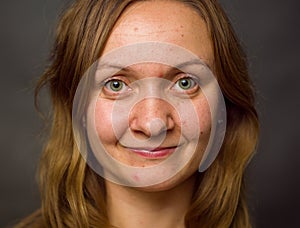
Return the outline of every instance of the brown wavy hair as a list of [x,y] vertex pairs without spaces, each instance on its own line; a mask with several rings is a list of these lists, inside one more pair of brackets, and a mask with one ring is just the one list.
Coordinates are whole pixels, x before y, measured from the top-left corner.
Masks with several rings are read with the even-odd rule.
[[[106,196],[104,180],[88,167],[75,144],[72,131],[72,105],[77,86],[84,72],[100,57],[109,36],[117,20],[127,7],[138,0],[76,0],[63,14],[59,22],[53,51],[51,57],[51,63],[38,82],[36,89],[36,100],[41,89],[45,86],[49,88],[52,104],[52,124],[40,163],[39,174],[39,180],[42,203],[42,208],[15,227],[110,227],[108,219],[105,200]],[[178,0],[197,10],[206,23],[212,41],[214,53],[214,70],[225,99],[227,111],[227,131],[223,145],[217,158],[208,170],[200,174],[193,196],[192,204],[185,218],[186,227],[218,227],[247,228],[251,227],[245,196],[244,181],[244,171],[255,150],[258,137],[259,126],[254,97],[253,87],[249,79],[246,57],[227,17],[219,4],[216,0]]]

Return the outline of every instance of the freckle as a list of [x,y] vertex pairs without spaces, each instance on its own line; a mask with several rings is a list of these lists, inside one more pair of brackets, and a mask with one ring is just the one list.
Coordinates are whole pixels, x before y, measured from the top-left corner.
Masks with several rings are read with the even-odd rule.
[[139,181],[139,178],[137,174],[136,173],[133,177],[133,178],[135,181]]
[[184,34],[181,34],[181,37],[184,37]]
[[200,133],[202,136],[204,132],[202,131]]
[[136,32],[139,30],[136,26],[134,29],[135,33]]
[[183,28],[183,25],[179,26],[182,28]]

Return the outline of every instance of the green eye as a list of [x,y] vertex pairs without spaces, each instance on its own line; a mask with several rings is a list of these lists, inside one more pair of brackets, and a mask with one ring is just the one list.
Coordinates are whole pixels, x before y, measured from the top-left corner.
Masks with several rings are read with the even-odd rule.
[[124,82],[120,80],[114,79],[115,80],[111,80],[106,83],[105,86],[107,89],[113,92],[121,92],[121,91],[125,89],[123,88],[127,86],[125,84]]
[[117,81],[112,81],[110,84],[110,88],[114,91],[118,91],[122,90],[123,86],[123,83],[121,81],[115,80]]
[[194,85],[193,83],[195,82],[191,80],[193,79],[187,78],[183,78],[179,80],[178,79],[178,83],[177,81],[179,87],[184,90],[186,90],[191,89]]
[[198,87],[198,83],[192,77],[188,76],[187,77],[183,77],[177,80],[172,88],[172,90],[173,90],[179,93],[187,93],[196,92],[196,90]]

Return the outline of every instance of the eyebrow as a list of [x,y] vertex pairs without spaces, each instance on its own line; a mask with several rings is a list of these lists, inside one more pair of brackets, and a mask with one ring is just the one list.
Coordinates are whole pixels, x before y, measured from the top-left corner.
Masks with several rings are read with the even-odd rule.
[[176,66],[174,67],[178,69],[183,68],[187,66],[199,64],[201,65],[205,65],[210,68],[208,64],[205,62],[203,61],[205,60],[196,59],[192,59],[192,60],[184,62],[180,64],[179,64]]
[[[198,64],[206,66],[211,70],[212,70],[210,65],[203,60],[199,59],[193,59],[179,64],[175,66],[168,65],[174,69],[179,69],[179,70],[185,67]],[[130,71],[130,67],[131,65],[126,66],[114,64],[106,63],[104,62],[103,64],[99,64],[97,67],[97,70],[108,68],[109,69],[114,68],[112,69],[122,70],[128,72]],[[156,62],[146,61],[148,62],[141,62],[141,64],[144,63],[158,63]],[[163,64],[166,65],[168,64]],[[160,64],[159,62],[158,64]],[[133,63],[132,65],[134,65]]]

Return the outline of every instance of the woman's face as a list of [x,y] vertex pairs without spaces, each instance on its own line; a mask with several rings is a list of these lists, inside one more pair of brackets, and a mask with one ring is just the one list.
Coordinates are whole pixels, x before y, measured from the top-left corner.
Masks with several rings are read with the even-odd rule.
[[[165,135],[160,145],[153,148],[148,146],[124,144],[120,139],[122,135],[116,136],[111,117],[118,94],[130,89],[131,83],[152,78],[169,80],[173,84],[172,89],[185,93],[190,96],[189,102],[193,105],[198,118],[199,129],[201,125],[201,131],[197,140],[197,151],[189,163],[171,179],[148,189],[160,190],[170,188],[177,185],[192,175],[197,169],[209,138],[211,123],[209,106],[205,97],[198,86],[182,72],[168,73],[173,70],[171,66],[158,63],[139,63],[131,66],[110,77],[100,94],[95,110],[95,121],[97,134],[107,152],[113,157],[124,164],[136,167],[146,167],[156,165],[167,159],[178,147],[189,148],[185,145],[181,145],[180,138],[184,127],[189,125],[187,119],[180,118],[177,109],[165,100],[157,97],[150,97],[139,101],[131,108],[128,117],[128,129],[124,129],[124,133],[130,131],[131,135],[140,140],[144,140],[161,135]],[[133,44],[145,42],[163,42],[180,46],[192,52],[205,62],[208,66],[212,66],[214,61],[211,41],[204,21],[195,10],[181,3],[174,1],[147,1],[135,3],[126,10],[116,24],[106,44],[103,54],[104,55],[117,48]],[[193,134],[192,129],[185,134]]]

